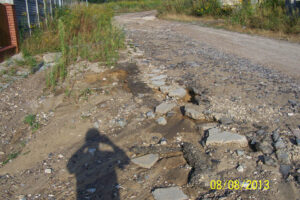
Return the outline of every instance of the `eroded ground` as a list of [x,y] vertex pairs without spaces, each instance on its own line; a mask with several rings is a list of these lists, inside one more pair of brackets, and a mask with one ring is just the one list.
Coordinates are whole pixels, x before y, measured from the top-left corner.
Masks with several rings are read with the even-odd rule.
[[[77,199],[154,199],[154,195],[158,188],[176,187],[190,199],[299,199],[300,164],[299,129],[299,80],[295,79],[299,75],[297,70],[293,76],[283,71],[276,71],[280,64],[275,68],[258,64],[257,60],[240,56],[218,49],[211,44],[184,34],[189,25],[175,22],[160,21],[153,16],[153,12],[121,15],[115,19],[124,29],[128,38],[128,48],[121,52],[120,62],[112,67],[105,67],[98,63],[79,61],[68,68],[69,74],[68,79],[53,92],[45,89],[45,71],[41,71],[15,81],[1,92],[1,162],[6,161],[12,153],[20,152],[16,158],[11,160],[0,168],[1,199],[75,199],[77,194]],[[240,185],[238,190],[223,189],[217,190],[210,190],[210,180],[220,180],[224,183],[230,180],[240,180],[269,181],[269,189],[246,190],[247,185]],[[27,114],[36,114],[40,126],[35,132],[22,121]],[[225,130],[239,138],[235,141],[219,142],[213,141],[213,134],[223,134]],[[149,168],[134,163],[134,159],[148,154],[152,155]]]

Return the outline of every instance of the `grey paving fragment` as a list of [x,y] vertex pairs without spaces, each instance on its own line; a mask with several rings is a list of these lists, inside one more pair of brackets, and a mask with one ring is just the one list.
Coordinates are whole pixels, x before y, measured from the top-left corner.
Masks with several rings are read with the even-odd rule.
[[157,154],[149,154],[136,158],[132,159],[132,162],[140,166],[141,167],[150,169],[157,161],[159,159],[159,155]]
[[232,144],[236,144],[242,147],[244,147],[248,145],[248,141],[247,141],[246,137],[241,135],[225,131],[223,132],[220,131],[222,130],[215,128],[208,130],[209,135],[206,141],[206,145],[213,145]]
[[161,188],[155,189],[152,193],[153,195],[155,200],[187,200],[188,198],[182,191],[179,187],[171,187],[167,188]]
[[165,114],[173,109],[176,105],[175,103],[168,103],[164,102],[162,103],[156,107],[155,112],[161,114]]

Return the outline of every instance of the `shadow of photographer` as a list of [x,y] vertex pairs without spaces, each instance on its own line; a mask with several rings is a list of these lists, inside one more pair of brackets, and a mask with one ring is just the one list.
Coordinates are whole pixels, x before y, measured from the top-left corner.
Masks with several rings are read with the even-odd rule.
[[[89,129],[86,134],[86,140],[84,145],[76,151],[68,161],[67,168],[71,174],[75,174],[77,182],[77,199],[80,200],[84,199],[88,199],[119,200],[119,191],[117,175],[115,169],[118,168],[123,169],[125,165],[129,164],[129,159],[123,150],[116,146],[109,138],[104,135],[100,134],[97,129]],[[98,148],[102,146],[108,146],[113,151],[105,151]]]

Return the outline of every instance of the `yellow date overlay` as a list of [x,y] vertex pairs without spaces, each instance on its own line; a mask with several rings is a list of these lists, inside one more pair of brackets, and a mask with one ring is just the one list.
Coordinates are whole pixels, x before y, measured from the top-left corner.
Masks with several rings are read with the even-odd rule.
[[237,180],[228,180],[224,181],[218,180],[211,180],[210,183],[210,189],[215,190],[223,190],[227,189],[232,190],[268,190],[270,187],[270,181],[268,180],[241,180],[243,181]]

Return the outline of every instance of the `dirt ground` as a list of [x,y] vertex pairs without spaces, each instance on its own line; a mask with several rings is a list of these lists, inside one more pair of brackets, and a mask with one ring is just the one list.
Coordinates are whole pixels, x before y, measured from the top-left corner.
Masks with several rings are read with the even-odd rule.
[[[128,47],[120,53],[120,59],[117,65],[110,67],[84,61],[79,61],[68,68],[68,78],[53,91],[45,89],[45,71],[19,79],[1,91],[0,113],[1,137],[1,161],[5,162],[13,152],[18,156],[0,167],[0,199],[154,199],[153,193],[156,189],[178,186],[189,199],[299,199],[300,185],[300,147],[296,140],[300,133],[300,103],[299,99],[300,89],[299,81],[300,73],[300,45],[183,23],[165,21],[154,18],[155,11],[120,15],[115,18],[116,23],[123,27],[126,34]],[[208,127],[213,127],[247,137],[247,145],[231,144],[205,145]],[[245,180],[269,181],[269,188],[246,190],[243,185],[237,190],[225,188],[218,190],[211,189],[210,184],[213,179],[222,181],[239,180],[241,184]],[[148,154],[158,154],[158,159],[149,169],[133,163],[132,159]],[[205,119],[192,119],[185,114],[183,110],[187,104],[192,104],[202,110]],[[164,87],[183,87],[187,95],[177,98],[163,91]],[[22,121],[29,114],[36,114],[40,127],[35,131]],[[173,103],[175,107],[169,112],[158,114],[156,107],[163,102]],[[279,147],[274,138],[277,133],[283,143]],[[157,123],[161,116],[167,121],[165,125]]]

